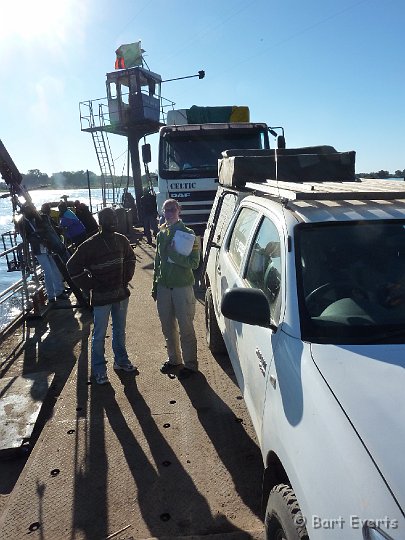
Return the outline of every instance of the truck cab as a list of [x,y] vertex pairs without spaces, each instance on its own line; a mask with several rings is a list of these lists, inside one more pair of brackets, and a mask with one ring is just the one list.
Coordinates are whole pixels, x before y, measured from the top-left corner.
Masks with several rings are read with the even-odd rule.
[[[218,186],[218,160],[225,149],[269,149],[268,129],[266,123],[249,123],[247,108],[233,107],[206,107],[187,110],[172,111],[168,116],[168,122],[174,122],[160,129],[159,142],[158,184],[157,202],[159,215],[165,199],[172,198],[178,200],[182,207],[182,218],[186,225],[191,227],[199,234],[203,234]],[[199,113],[198,109],[204,109],[204,114]]]
[[405,469],[403,465],[404,427],[403,423],[405,370],[405,186],[395,181],[357,181],[354,172],[354,152],[339,153],[332,146],[259,152],[225,152],[219,166],[219,188],[211,212],[203,242],[206,327],[207,344],[214,354],[227,353],[254,425],[264,462],[263,496],[267,539],[402,539],[405,533]]

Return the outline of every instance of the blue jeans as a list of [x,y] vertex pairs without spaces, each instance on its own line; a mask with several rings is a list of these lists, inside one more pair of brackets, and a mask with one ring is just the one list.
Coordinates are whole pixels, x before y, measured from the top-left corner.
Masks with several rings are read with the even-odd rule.
[[54,298],[59,295],[64,291],[64,287],[63,278],[51,254],[42,253],[35,255],[38,261],[42,268],[44,275],[45,287],[47,294],[49,300]]
[[112,317],[112,346],[115,362],[119,364],[123,365],[129,362],[125,344],[125,334],[126,320],[129,297],[124,300],[103,306],[93,306],[93,320],[94,324],[91,351],[91,356],[92,372],[94,376],[101,374],[106,374],[105,345],[105,340],[110,313]]

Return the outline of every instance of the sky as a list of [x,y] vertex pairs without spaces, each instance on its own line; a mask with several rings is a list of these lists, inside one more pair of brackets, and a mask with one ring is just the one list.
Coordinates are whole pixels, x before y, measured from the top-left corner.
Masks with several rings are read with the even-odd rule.
[[[49,175],[61,171],[87,170],[100,174],[91,135],[80,130],[79,102],[106,97],[106,73],[114,71],[115,51],[120,45],[141,40],[147,66],[164,80],[192,75],[203,69],[206,73],[205,79],[192,78],[162,84],[162,96],[176,103],[176,108],[188,108],[192,106],[248,105],[251,120],[284,127],[287,147],[296,147],[323,144],[332,145],[339,151],[356,150],[356,172],[395,171],[405,169],[405,91],[404,38],[405,2],[401,0],[206,0],[38,0],[3,0],[1,8],[0,53],[0,137],[21,173],[35,168]],[[126,174],[127,139],[111,134],[110,139],[116,174]],[[156,169],[158,136],[154,135],[147,140],[152,146],[151,172]]]

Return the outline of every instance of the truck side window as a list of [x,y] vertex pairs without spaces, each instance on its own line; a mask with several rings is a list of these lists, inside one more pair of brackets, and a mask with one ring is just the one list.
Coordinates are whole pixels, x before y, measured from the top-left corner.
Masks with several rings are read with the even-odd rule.
[[228,249],[229,255],[239,272],[241,265],[248,244],[248,240],[255,223],[258,215],[257,212],[249,208],[242,208],[242,209],[238,216],[232,232]]
[[250,286],[261,289],[265,294],[269,302],[272,320],[277,324],[279,322],[281,297],[280,293],[281,285],[281,261],[280,238],[277,229],[270,219],[265,217],[261,224],[256,237],[253,242],[247,265],[246,275],[245,277]]

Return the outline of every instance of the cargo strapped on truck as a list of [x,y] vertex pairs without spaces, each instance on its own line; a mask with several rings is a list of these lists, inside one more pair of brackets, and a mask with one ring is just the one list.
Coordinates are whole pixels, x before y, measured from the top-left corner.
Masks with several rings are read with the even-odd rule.
[[247,182],[264,182],[268,180],[276,180],[284,182],[351,182],[355,181],[355,152],[337,152],[332,146],[321,146],[286,149],[258,150],[227,150],[222,153],[223,158],[218,162],[219,184],[230,187],[243,188]]
[[339,153],[331,145],[288,149],[256,150],[227,150],[222,153],[223,158],[219,162],[219,183],[223,186],[292,201],[383,200],[405,199],[405,183],[397,180],[365,179],[355,179],[355,151]]

